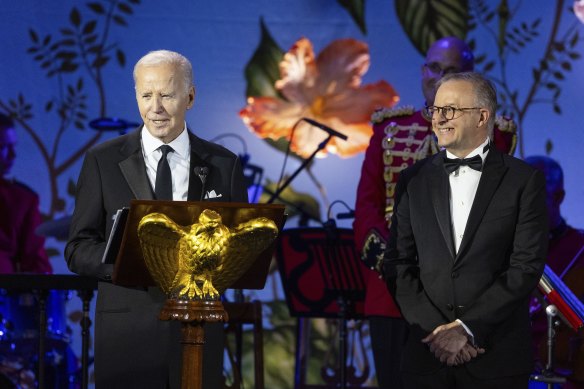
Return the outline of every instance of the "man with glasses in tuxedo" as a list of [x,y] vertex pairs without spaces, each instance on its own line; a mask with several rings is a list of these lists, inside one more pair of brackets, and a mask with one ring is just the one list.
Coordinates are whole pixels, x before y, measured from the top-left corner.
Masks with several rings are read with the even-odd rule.
[[527,388],[530,374],[533,370],[529,310],[530,295],[538,283],[544,268],[547,251],[548,224],[545,206],[545,177],[541,172],[524,162],[500,152],[492,145],[491,136],[494,126],[497,101],[494,85],[477,73],[465,72],[445,76],[438,82],[434,104],[426,109],[432,116],[432,124],[441,152],[425,159],[402,171],[396,188],[395,205],[383,268],[387,282],[408,324],[409,333],[402,359],[402,378],[406,388],[467,389]]
[[[356,245],[368,268],[366,297],[364,311],[369,320],[372,346],[379,387],[384,389],[393,388],[402,388],[399,372],[401,353],[407,333],[405,321],[378,273],[389,232],[390,219],[393,212],[395,186],[401,170],[419,160],[438,152],[438,147],[431,129],[431,118],[423,107],[415,109],[412,105],[378,110],[372,115],[373,133],[364,160],[356,199],[354,228]],[[454,37],[445,37],[434,42],[429,48],[424,62],[421,67],[421,85],[424,98],[424,106],[434,105],[435,85],[444,75],[473,70],[474,58],[470,47],[461,39]],[[515,124],[510,120],[497,116],[493,142],[501,152],[512,154],[515,148]]]

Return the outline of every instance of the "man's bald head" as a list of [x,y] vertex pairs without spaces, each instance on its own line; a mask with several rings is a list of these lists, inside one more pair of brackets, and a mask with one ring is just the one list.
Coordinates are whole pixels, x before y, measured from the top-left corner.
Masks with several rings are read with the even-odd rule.
[[428,49],[424,65],[422,67],[422,88],[425,100],[427,105],[433,105],[434,101],[436,82],[446,74],[472,71],[474,67],[474,56],[469,46],[462,39],[455,37],[444,37],[434,42]]

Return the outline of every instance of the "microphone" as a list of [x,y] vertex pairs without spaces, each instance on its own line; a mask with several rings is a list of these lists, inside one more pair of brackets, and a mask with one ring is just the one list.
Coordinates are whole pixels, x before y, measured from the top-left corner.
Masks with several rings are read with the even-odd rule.
[[351,211],[343,213],[339,213],[335,216],[337,216],[337,219],[350,219],[355,217],[355,211],[353,210],[349,210]]
[[202,183],[201,195],[200,196],[200,201],[203,201],[205,190],[205,184],[209,169],[208,167],[195,166],[194,169],[195,174],[197,174],[200,179]]
[[335,136],[343,140],[347,140],[348,138],[349,137],[331,128],[312,119],[307,118],[303,118],[300,120],[303,120],[308,123],[323,130],[332,136]]

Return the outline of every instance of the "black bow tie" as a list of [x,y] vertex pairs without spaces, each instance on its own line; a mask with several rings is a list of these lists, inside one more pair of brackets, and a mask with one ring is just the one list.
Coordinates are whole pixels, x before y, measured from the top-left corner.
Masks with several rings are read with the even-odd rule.
[[452,159],[444,157],[444,167],[447,173],[449,174],[457,170],[461,166],[465,165],[477,171],[481,171],[483,163],[482,164],[482,159],[480,155],[476,155],[472,158],[456,159]]

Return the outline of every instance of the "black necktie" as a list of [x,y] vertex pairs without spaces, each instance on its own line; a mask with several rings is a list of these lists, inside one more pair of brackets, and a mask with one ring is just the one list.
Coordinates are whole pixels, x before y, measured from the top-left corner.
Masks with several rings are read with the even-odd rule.
[[163,145],[159,148],[162,153],[162,155],[158,163],[155,184],[155,195],[157,200],[173,200],[172,185],[172,178],[170,166],[167,157],[168,153],[174,151],[171,146],[167,145]]
[[480,155],[476,155],[472,158],[456,159],[452,159],[444,157],[444,167],[447,173],[449,174],[457,170],[461,166],[465,165],[477,171],[482,171],[482,159]]

